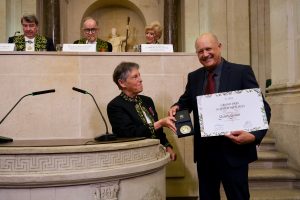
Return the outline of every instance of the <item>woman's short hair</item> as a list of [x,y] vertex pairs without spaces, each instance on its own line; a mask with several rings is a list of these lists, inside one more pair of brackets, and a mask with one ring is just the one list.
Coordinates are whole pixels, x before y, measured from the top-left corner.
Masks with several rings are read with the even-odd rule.
[[152,23],[151,21],[151,24],[146,26],[145,29],[145,33],[150,30],[154,31],[155,36],[155,40],[159,40],[161,38],[162,34],[162,28],[161,24],[157,21],[153,21]]
[[150,25],[154,31],[155,33],[156,40],[159,40],[161,38],[162,32],[162,28],[161,24],[157,21],[153,21]]
[[115,69],[113,73],[113,80],[117,85],[119,89],[122,89],[122,87],[120,86],[118,81],[120,80],[124,80],[125,81],[128,77],[129,74],[133,68],[138,69],[139,69],[139,65],[137,63],[131,62],[121,62]]

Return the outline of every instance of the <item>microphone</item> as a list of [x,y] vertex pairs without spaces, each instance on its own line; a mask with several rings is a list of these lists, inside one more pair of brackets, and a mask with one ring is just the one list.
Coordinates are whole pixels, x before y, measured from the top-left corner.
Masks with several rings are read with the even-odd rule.
[[20,31],[16,31],[14,34],[14,38],[17,34],[20,34]]
[[95,103],[98,110],[102,118],[102,119],[104,122],[106,130],[106,133],[103,135],[98,136],[94,138],[97,141],[112,141],[117,139],[115,135],[108,132],[108,128],[107,123],[97,103],[93,95],[90,93],[84,90],[74,87],[72,89],[75,91],[85,94],[87,94],[89,95],[93,98],[94,102]]
[[52,93],[55,92],[55,89],[49,89],[51,90],[47,90],[39,91],[31,93],[31,95],[36,96],[34,95],[39,95],[48,93]]
[[[44,94],[51,93],[55,92],[55,89],[51,89],[49,90],[45,90],[41,91],[33,92],[29,94],[27,94],[20,98],[19,100],[11,109],[4,117],[0,122],[1,125],[2,123],[6,118],[12,111],[20,102],[22,99],[26,97],[32,95],[30,96],[34,96]],[[0,136],[0,143],[4,143],[11,142],[14,140],[11,138]]]

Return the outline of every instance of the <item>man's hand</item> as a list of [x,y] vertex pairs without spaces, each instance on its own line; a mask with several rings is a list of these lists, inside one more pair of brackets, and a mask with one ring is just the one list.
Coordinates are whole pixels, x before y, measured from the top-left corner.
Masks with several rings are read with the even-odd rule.
[[244,131],[233,131],[228,134],[224,134],[226,135],[224,136],[228,138],[235,143],[240,145],[242,144],[246,144],[251,143],[255,141],[255,136],[252,134],[248,132]]
[[179,106],[178,105],[174,105],[176,106],[172,106],[169,110],[168,112],[168,116],[173,116],[171,117],[175,116],[176,112],[179,110]]
[[176,154],[171,147],[166,147],[166,153],[167,151],[170,155],[170,159],[173,161],[175,161],[177,157],[176,158]]

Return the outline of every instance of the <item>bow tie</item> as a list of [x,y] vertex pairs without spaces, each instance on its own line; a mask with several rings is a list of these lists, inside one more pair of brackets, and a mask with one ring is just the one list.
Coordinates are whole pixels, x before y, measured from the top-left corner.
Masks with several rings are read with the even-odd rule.
[[31,44],[34,42],[30,40],[29,40],[24,42]]

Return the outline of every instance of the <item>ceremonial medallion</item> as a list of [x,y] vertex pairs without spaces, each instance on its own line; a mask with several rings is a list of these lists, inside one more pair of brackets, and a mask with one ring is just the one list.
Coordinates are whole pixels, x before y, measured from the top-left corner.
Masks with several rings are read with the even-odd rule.
[[182,125],[184,126],[180,127],[180,132],[183,134],[187,134],[191,133],[191,127],[187,125]]
[[184,137],[189,136],[194,134],[193,126],[190,118],[189,111],[187,110],[179,110],[181,111],[177,111],[175,116],[176,120],[175,125],[177,129],[176,133],[178,137]]

